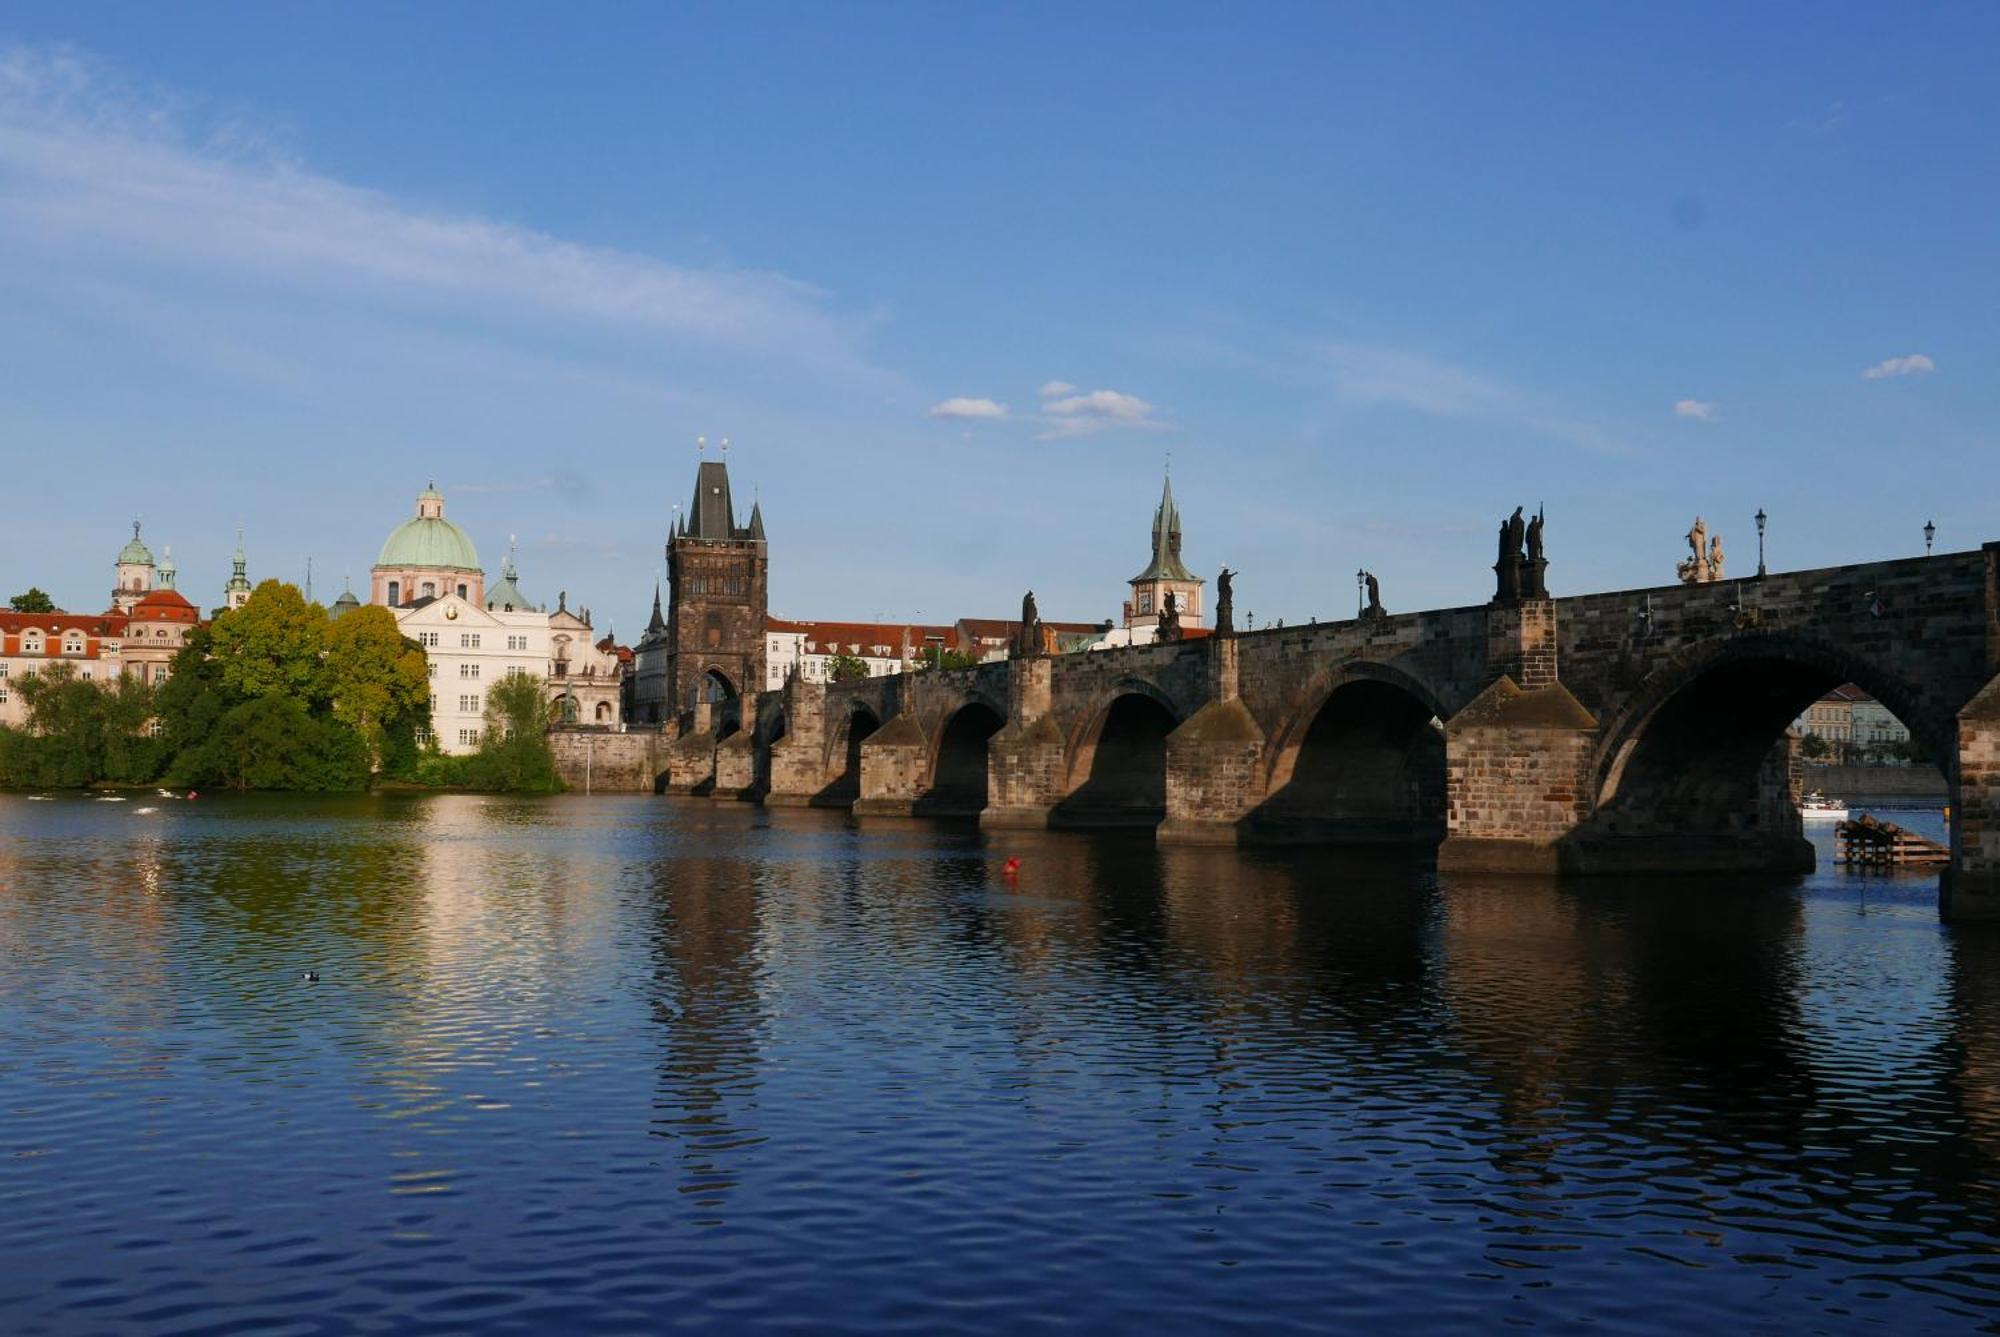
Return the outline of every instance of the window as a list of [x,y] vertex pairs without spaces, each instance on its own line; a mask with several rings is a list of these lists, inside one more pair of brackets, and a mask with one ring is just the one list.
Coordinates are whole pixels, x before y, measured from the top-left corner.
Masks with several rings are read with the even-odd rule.
[[89,666],[84,666],[79,674],[81,679],[87,681],[93,679],[93,669]]
[[459,698],[459,713],[478,713],[481,708],[479,694],[462,694]]
[[463,680],[477,680],[480,676],[480,664],[476,662],[462,662],[459,666],[459,677]]
[[432,678],[436,678],[438,666],[437,661],[427,661],[427,675]]
[[515,650],[524,651],[528,650],[528,636],[524,635],[509,635],[507,642],[507,649],[511,651]]
[[1150,592],[1140,594],[1139,609],[1140,614],[1150,614],[1152,611],[1152,596]]
[[434,596],[436,592],[435,582],[426,581],[421,584],[421,592],[423,596]]
[[479,729],[459,729],[458,734],[458,740],[461,745],[476,745],[479,740]]
[[458,596],[463,599],[468,597],[468,587],[465,583],[461,583],[456,586],[456,592]]
[[161,684],[167,681],[169,676],[169,666],[163,664],[156,667],[154,674],[154,681],[155,685]]
[[481,633],[461,633],[460,640],[460,648],[481,648]]
[[390,606],[401,606],[400,592],[401,586],[399,581],[392,580],[387,583],[387,599]]
[[22,652],[28,654],[42,654],[44,649],[44,634],[39,628],[32,628],[23,633],[22,640]]
[[436,693],[430,694],[430,710],[434,715],[437,710],[437,703],[438,699]]
[[440,634],[435,631],[428,631],[419,633],[419,644],[428,648],[438,647],[440,643]]

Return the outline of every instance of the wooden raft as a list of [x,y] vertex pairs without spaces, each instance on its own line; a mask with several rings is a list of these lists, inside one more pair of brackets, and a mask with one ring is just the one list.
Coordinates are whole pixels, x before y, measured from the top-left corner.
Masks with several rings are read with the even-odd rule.
[[1836,826],[1837,849],[1836,864],[1864,866],[1936,865],[1949,862],[1948,847],[1888,822],[1875,819],[1842,821]]

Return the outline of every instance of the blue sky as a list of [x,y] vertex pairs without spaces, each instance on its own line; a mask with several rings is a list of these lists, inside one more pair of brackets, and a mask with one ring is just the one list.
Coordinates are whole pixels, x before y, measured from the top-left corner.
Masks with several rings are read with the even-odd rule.
[[1773,566],[1814,566],[1918,551],[1927,518],[1954,549],[1999,537],[2000,169],[2000,11],[1990,6],[1437,7],[1247,6],[14,6],[0,16],[0,587],[44,586],[71,608],[101,607],[133,513],[203,604],[216,603],[239,522],[256,576],[315,573],[322,598],[365,569],[433,475],[493,569],[512,533],[531,596],[567,591],[629,637],[644,619],[672,506],[690,491],[696,436],[728,437],[739,491],[760,490],[772,539],[773,611],[796,617],[1003,615],[1031,585],[1051,617],[1110,617],[1137,569],[1168,452],[1195,568],[1238,567],[1238,605],[1264,621],[1351,613],[1356,567],[1376,571],[1391,609],[1478,602],[1489,594],[1492,527],[1513,505],[1545,503],[1556,593],[1666,582],[1696,512],[1725,537],[1733,572],[1755,570],[1754,511],[1770,512]]

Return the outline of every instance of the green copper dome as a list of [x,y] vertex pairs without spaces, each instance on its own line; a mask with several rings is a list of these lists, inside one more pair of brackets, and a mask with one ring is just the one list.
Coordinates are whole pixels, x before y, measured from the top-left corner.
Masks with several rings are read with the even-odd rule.
[[117,558],[117,564],[153,565],[154,559],[150,551],[140,540],[140,524],[135,521],[133,525],[133,537],[122,549]]
[[402,523],[389,536],[382,547],[376,566],[392,568],[434,567],[478,570],[479,564],[475,547],[464,531],[443,516],[443,496],[432,485],[418,496],[417,516]]

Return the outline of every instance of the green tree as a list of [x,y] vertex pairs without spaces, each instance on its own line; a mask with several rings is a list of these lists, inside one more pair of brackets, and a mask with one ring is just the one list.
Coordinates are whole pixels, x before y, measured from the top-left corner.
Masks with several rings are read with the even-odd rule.
[[0,747],[0,783],[39,787],[79,787],[103,780],[134,784],[154,779],[160,768],[165,748],[148,727],[154,713],[153,689],[134,678],[119,677],[102,684],[81,676],[73,663],[58,661],[16,680],[27,716],[21,729],[8,731]]
[[213,655],[219,667],[221,688],[241,699],[284,696],[312,712],[325,706],[328,682],[325,660],[329,619],[324,608],[306,601],[296,586],[272,579],[259,583],[244,606],[220,614],[211,626],[210,637]]
[[942,649],[934,646],[920,655],[914,668],[919,672],[929,671],[941,668],[948,670],[974,667],[982,661],[974,654]]
[[359,733],[336,720],[313,718],[297,700],[280,696],[262,696],[239,703],[222,715],[197,747],[175,759],[172,775],[177,784],[214,785],[257,790],[357,790],[367,787],[369,760]]
[[856,656],[844,653],[837,653],[828,660],[829,681],[844,682],[864,679],[869,676],[869,670],[865,661]]
[[24,593],[10,598],[11,611],[23,613],[49,613],[57,611],[52,598],[38,587],[31,587]]
[[552,711],[540,678],[530,675],[512,675],[501,679],[486,692],[483,730],[478,752],[466,772],[466,780],[472,787],[505,791],[553,792],[561,789],[547,735]]
[[429,696],[428,662],[421,646],[402,635],[390,610],[377,606],[363,606],[330,623],[326,636],[325,676],[333,717],[359,733],[372,759],[380,759],[390,738],[406,736],[427,716]]

